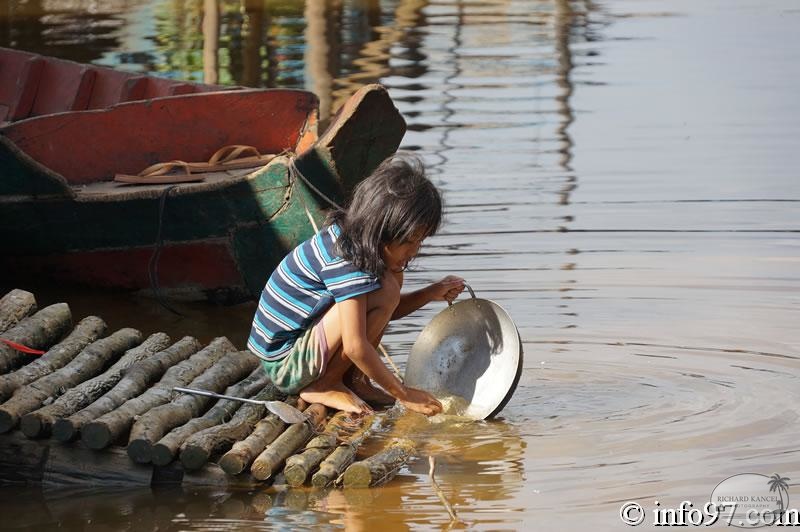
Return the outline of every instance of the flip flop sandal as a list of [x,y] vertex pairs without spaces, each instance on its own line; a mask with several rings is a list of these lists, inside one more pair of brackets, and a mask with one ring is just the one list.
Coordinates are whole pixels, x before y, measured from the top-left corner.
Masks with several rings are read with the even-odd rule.
[[[264,166],[277,156],[273,154],[261,154],[254,146],[240,145],[230,145],[221,148],[211,156],[208,162],[208,166],[218,170],[246,168]],[[253,155],[242,157],[244,153],[252,153]]]
[[[204,179],[200,174],[205,173],[264,166],[277,156],[273,154],[261,154],[254,146],[240,145],[230,145],[221,148],[212,155],[208,162],[186,162],[178,160],[154,164],[146,168],[137,175],[116,174],[114,178],[115,182],[131,184],[168,184],[198,182]],[[243,158],[242,154],[250,152],[254,154]],[[178,169],[183,169],[184,173],[174,173]]]
[[[138,175],[116,174],[113,181],[118,182],[132,184],[168,184],[194,182],[202,181],[204,177],[192,171],[197,172],[200,165],[193,163],[187,163],[183,161],[177,160],[155,164],[150,166],[141,171]],[[183,169],[185,173],[173,173],[178,169]]]

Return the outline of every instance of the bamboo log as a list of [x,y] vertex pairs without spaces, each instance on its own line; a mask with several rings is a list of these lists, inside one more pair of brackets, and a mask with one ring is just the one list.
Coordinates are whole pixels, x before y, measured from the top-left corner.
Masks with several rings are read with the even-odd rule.
[[352,464],[348,467],[343,476],[343,480],[345,488],[356,487],[367,487],[378,486],[391,480],[412,455],[416,447],[412,440],[403,438],[393,441],[386,448],[374,455],[364,460]]
[[256,458],[251,467],[251,473],[257,480],[265,480],[270,478],[283,464],[287,458],[293,454],[313,436],[315,428],[324,421],[326,413],[326,407],[320,404],[312,404],[303,412],[309,417],[309,422],[294,424],[288,428],[279,436]]
[[32,293],[18,289],[14,289],[3,296],[0,300],[0,333],[12,328],[24,318],[36,311],[37,305],[34,295]]
[[[60,340],[71,327],[71,312],[67,303],[58,303],[44,308],[33,315],[22,320],[15,326],[2,333],[3,338],[26,346],[35,349],[47,349]],[[0,376],[22,365],[28,355],[0,342]]]
[[[181,425],[205,411],[214,399],[204,396],[184,394],[173,399],[170,403],[156,407],[139,417],[132,427],[127,449],[129,457],[138,463],[151,463],[153,445],[167,432],[173,428]],[[220,392],[252,371],[258,364],[258,359],[248,351],[239,351],[227,355],[191,382],[188,387],[197,389]],[[228,350],[231,346],[229,342],[219,342],[218,348]]]
[[[230,400],[220,400],[207,412],[203,416],[194,418],[183,425],[174,429],[153,446],[152,462],[158,466],[165,466],[174,460],[181,445],[191,436],[196,433],[224,422],[232,417],[242,403]],[[249,397],[261,390],[269,384],[269,379],[261,367],[259,366],[245,379],[225,390],[225,394],[236,397]]]
[[325,488],[332,484],[345,470],[354,460],[356,456],[358,448],[371,432],[372,426],[376,418],[375,414],[356,419],[352,432],[347,439],[334,449],[330,455],[322,461],[318,470],[312,477],[312,485],[319,488]]
[[[252,431],[256,423],[264,416],[266,409],[264,405],[250,404],[243,404],[230,421],[221,425],[214,426],[196,433],[190,437],[180,446],[180,460],[184,467],[190,471],[202,467],[212,456],[228,450],[233,443],[248,436]],[[254,399],[261,400],[277,400],[282,394],[271,384],[255,395]]]
[[[221,457],[218,463],[225,472],[231,475],[239,474],[249,467],[257,456],[284,431],[287,425],[277,415],[271,414],[257,422],[251,434],[241,441],[237,441],[227,453]],[[296,407],[297,396],[287,398],[286,403]]]
[[302,453],[293,455],[287,458],[283,473],[288,485],[294,487],[302,486],[307,480],[309,475],[324,459],[328,457],[337,446],[339,433],[350,419],[348,413],[340,411],[332,417],[326,426],[322,434],[315,436],[306,446]]
[[[118,331],[110,336],[91,343],[77,356],[65,366],[58,370],[16,390],[10,400],[0,406],[0,433],[10,430],[16,426],[21,417],[41,407],[48,398],[60,396],[64,391],[99,373],[108,362],[114,359],[141,339],[141,332],[127,328]],[[34,434],[39,433],[31,423],[28,428]]]
[[225,349],[219,349],[219,344],[226,344],[231,351],[235,349],[225,337],[215,339],[210,345],[193,355],[189,358],[168,369],[160,380],[152,387],[136,398],[130,399],[118,408],[87,424],[82,431],[81,437],[83,442],[92,449],[102,449],[108,446],[130,428],[135,418],[152,408],[167,403],[175,397],[174,386],[184,386],[226,354]]
[[26,415],[22,419],[23,432],[29,435],[34,433],[38,436],[45,436],[50,434],[57,419],[71,415],[84,408],[103,395],[118,383],[126,370],[138,362],[144,360],[169,345],[169,337],[163,333],[153,334],[142,343],[140,332],[125,354],[103,373],[80,384],[69,390],[52,403]]
[[190,337],[186,337],[171,346],[130,367],[117,385],[104,395],[85,408],[67,418],[57,420],[53,429],[55,437],[62,441],[70,441],[76,438],[86,424],[114,410],[129,400],[142,394],[151,384],[159,379],[171,367],[184,360],[197,351],[199,346],[196,340]]
[[0,377],[0,402],[5,401],[17,389],[47,375],[64,366],[77,356],[87,345],[101,337],[106,332],[106,324],[101,318],[90,316],[81,321],[65,339],[53,347],[43,355],[32,362],[13,372]]

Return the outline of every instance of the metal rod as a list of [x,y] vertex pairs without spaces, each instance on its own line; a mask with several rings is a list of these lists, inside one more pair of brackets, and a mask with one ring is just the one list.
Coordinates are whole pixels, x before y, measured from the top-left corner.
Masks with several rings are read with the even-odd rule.
[[257,400],[246,398],[242,398],[220,394],[208,391],[179,387],[174,387],[173,390],[179,392],[222,399],[232,400],[241,402],[262,405],[264,405],[265,401]]

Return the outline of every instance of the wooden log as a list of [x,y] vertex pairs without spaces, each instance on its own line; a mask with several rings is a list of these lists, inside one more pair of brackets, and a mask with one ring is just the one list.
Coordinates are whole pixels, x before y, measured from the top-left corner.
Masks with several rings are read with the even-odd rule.
[[[118,331],[110,336],[91,343],[77,356],[65,366],[58,370],[16,390],[11,398],[0,407],[0,433],[6,432],[16,426],[21,417],[41,407],[48,398],[60,396],[66,390],[99,373],[108,362],[113,360],[141,339],[141,333],[134,329],[125,328]],[[31,423],[28,428],[34,436],[39,430]]]
[[[139,396],[129,400],[116,409],[87,424],[81,432],[81,439],[89,447],[93,449],[102,449],[108,446],[130,428],[135,418],[152,408],[167,403],[175,397],[174,386],[184,386],[226,354],[225,349],[218,349],[219,343],[228,344],[231,349],[235,349],[226,338],[217,338],[210,345],[183,361],[168,369],[160,380],[152,387]],[[201,346],[196,340],[192,339],[196,343],[197,347]]]
[[127,370],[118,384],[104,395],[82,410],[68,417],[57,420],[53,428],[54,434],[60,441],[71,441],[77,437],[83,426],[99,417],[112,411],[131,399],[140,395],[154,382],[163,376],[167,369],[184,360],[197,351],[199,346],[196,340],[190,337],[186,337],[167,348],[136,364]]
[[[174,429],[153,446],[152,462],[156,465],[165,466],[174,460],[181,445],[191,436],[196,433],[224,422],[231,418],[242,403],[230,400],[220,400],[208,411],[203,416],[194,418],[183,425]],[[250,397],[265,388],[269,383],[269,379],[261,367],[257,367],[247,378],[234,385],[227,388],[224,394],[236,397]]]
[[[37,430],[37,436],[49,435],[56,419],[68,416],[87,406],[111,389],[120,381],[125,370],[138,362],[146,359],[169,345],[169,337],[162,332],[149,336],[141,345],[141,333],[131,339],[133,344],[124,355],[103,373],[80,384],[69,390],[52,403],[24,416],[21,423],[24,427],[34,422],[32,418],[36,418]],[[27,434],[32,433],[33,429],[29,428]]]
[[4,401],[13,394],[15,390],[38,379],[43,377],[64,366],[77,356],[86,346],[101,337],[106,332],[106,324],[101,318],[90,316],[83,319],[64,340],[54,346],[43,355],[32,362],[13,372],[0,377],[0,402]]
[[309,422],[294,424],[288,428],[279,436],[256,458],[251,467],[251,473],[257,480],[265,480],[270,478],[283,464],[287,458],[293,454],[301,447],[306,444],[313,435],[316,427],[324,421],[326,413],[326,407],[320,404],[312,404],[303,412],[309,417]]
[[[152,458],[152,447],[167,432],[173,428],[181,425],[204,412],[213,400],[211,397],[186,394],[181,394],[169,403],[153,408],[138,418],[132,427],[127,449],[129,457],[138,463],[150,463]],[[197,389],[220,392],[252,371],[258,364],[258,359],[248,351],[229,352],[230,342],[217,342],[217,347],[229,353],[190,383],[189,387]]]
[[412,455],[416,447],[412,440],[404,438],[392,441],[385,449],[366,459],[352,464],[347,468],[343,476],[343,483],[346,488],[357,487],[367,487],[378,486],[391,480]]
[[[284,431],[287,425],[277,415],[271,414],[257,422],[251,434],[241,441],[237,441],[229,451],[222,456],[218,463],[227,474],[238,475],[250,466],[255,458]],[[287,398],[286,403],[295,406],[298,400],[297,396]]]
[[283,473],[288,485],[294,487],[302,486],[307,480],[309,475],[324,459],[328,457],[337,446],[339,433],[344,425],[349,422],[349,414],[345,412],[339,412],[330,419],[322,434],[315,436],[306,446],[302,453],[296,454],[287,458]]
[[371,432],[373,424],[376,420],[376,415],[370,415],[361,417],[356,420],[351,434],[339,445],[335,448],[329,456],[322,461],[317,472],[312,475],[312,485],[318,488],[324,488],[330,486],[346,469],[355,459],[359,447]]
[[34,295],[32,293],[18,289],[14,289],[3,296],[0,300],[0,333],[4,332],[16,325],[24,318],[36,311],[37,305]]
[[[21,344],[34,349],[47,349],[60,340],[71,328],[71,312],[67,303],[58,303],[44,308],[33,315],[22,320],[15,326],[2,333],[2,338]],[[0,343],[0,376],[22,365],[30,356],[3,343]]]
[[[187,470],[193,470],[203,466],[212,456],[223,452],[230,448],[233,443],[246,437],[251,433],[256,423],[264,416],[266,409],[263,405],[251,404],[245,404],[238,409],[233,417],[229,422],[208,428],[192,435],[180,447],[180,461]],[[258,400],[276,400],[283,395],[270,383],[267,387],[253,397]]]

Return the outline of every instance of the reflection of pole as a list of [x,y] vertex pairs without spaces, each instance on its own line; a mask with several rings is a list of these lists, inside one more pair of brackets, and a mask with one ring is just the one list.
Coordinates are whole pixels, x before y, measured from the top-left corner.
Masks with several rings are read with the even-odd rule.
[[263,32],[264,8],[262,0],[244,0],[245,20],[246,26],[242,29],[245,34],[242,52],[242,85],[249,87],[256,87],[260,86],[261,71],[261,56],[260,51]]
[[327,28],[326,19],[326,13],[329,2],[325,0],[306,0],[304,16],[306,20],[305,40],[306,44],[304,53],[306,89],[316,94],[319,99],[319,106],[320,120],[325,121],[330,117],[332,101],[332,88],[333,78],[328,69],[328,58],[330,54],[330,49],[328,44],[327,34],[335,28]]
[[220,17],[219,8],[217,0],[204,0],[204,13],[202,27],[204,40],[203,45],[203,61],[204,83],[210,84],[214,84],[218,83],[218,59],[219,37],[219,21]]
[[571,29],[573,25],[575,14],[569,0],[556,0],[555,29],[555,47],[557,55],[558,65],[556,72],[556,85],[563,91],[556,98],[558,105],[558,113],[563,117],[555,133],[563,145],[559,149],[561,156],[560,165],[569,174],[566,176],[567,182],[560,192],[560,204],[564,205],[569,203],[570,193],[577,187],[576,180],[571,164],[573,143],[567,130],[574,120],[574,115],[569,102],[573,92],[573,87],[570,77],[573,66],[571,51],[569,47]]

